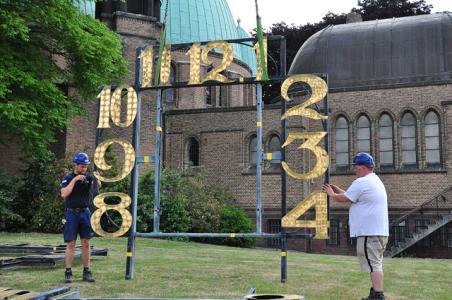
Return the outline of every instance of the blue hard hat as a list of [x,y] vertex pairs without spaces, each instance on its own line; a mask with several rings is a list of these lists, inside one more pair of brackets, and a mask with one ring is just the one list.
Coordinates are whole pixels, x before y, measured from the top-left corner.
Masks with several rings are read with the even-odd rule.
[[356,154],[354,158],[353,159],[353,165],[364,165],[370,167],[374,167],[375,165],[374,159],[373,158],[370,154],[365,152],[361,152],[361,153]]
[[89,165],[90,163],[89,157],[86,153],[82,152],[78,152],[74,157],[73,162],[77,164],[85,165]]

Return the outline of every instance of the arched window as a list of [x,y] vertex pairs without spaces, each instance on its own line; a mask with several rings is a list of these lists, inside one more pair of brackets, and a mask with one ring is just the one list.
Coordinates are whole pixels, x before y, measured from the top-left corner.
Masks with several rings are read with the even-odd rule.
[[401,138],[402,146],[401,144],[402,156],[402,165],[406,167],[409,166],[415,166],[417,161],[416,158],[416,121],[415,117],[412,113],[406,112],[403,116],[401,122]]
[[371,146],[370,139],[371,132],[370,127],[370,122],[367,116],[362,115],[358,118],[357,125],[357,134],[356,139],[357,139],[356,143],[357,147],[356,148],[357,152],[365,152],[370,153]]
[[427,165],[438,165],[441,163],[440,138],[440,126],[439,117],[436,112],[430,111],[425,115],[424,122],[424,127],[426,156],[426,161]]
[[[268,145],[267,152],[272,153],[272,152],[281,151],[281,145],[279,136],[275,135],[272,135],[269,140]],[[270,168],[274,169],[278,169],[279,167],[279,163],[271,163],[270,166]]]
[[199,145],[198,141],[194,138],[190,138],[187,144],[187,152],[188,162],[189,166],[199,166]]
[[249,163],[250,167],[256,167],[257,163],[257,140],[256,136],[252,136],[250,139],[249,144]]
[[339,116],[336,121],[335,136],[336,164],[339,167],[349,166],[349,129],[348,122],[343,116]]
[[389,167],[393,166],[394,162],[393,143],[393,120],[389,115],[385,113],[380,117],[379,124],[379,157],[380,167],[384,168],[385,167]]
[[[164,89],[162,93],[162,97],[164,102],[174,102],[175,96],[175,89],[173,88],[167,88],[169,89]],[[170,76],[169,81],[170,83],[174,83],[175,82],[176,74],[176,68],[174,64],[171,64],[170,71]]]

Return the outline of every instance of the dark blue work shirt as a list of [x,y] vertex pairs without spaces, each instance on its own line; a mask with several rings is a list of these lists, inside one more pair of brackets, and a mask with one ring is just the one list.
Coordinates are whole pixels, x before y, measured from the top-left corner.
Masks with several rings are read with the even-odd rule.
[[[86,176],[86,181],[77,181],[74,186],[73,190],[69,196],[65,198],[65,208],[87,208],[89,205],[90,189],[95,179],[94,175],[88,174],[82,174]],[[62,188],[66,187],[77,174],[73,173],[68,173],[70,174],[66,174],[62,180],[61,185]]]

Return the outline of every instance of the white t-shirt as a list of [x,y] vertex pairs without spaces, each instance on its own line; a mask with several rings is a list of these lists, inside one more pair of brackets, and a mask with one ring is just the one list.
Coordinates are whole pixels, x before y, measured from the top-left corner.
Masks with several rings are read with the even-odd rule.
[[349,215],[350,237],[369,236],[389,236],[388,208],[387,205],[387,194],[384,185],[378,176],[374,173],[369,173],[368,175],[356,179],[344,194],[352,203],[350,207]]

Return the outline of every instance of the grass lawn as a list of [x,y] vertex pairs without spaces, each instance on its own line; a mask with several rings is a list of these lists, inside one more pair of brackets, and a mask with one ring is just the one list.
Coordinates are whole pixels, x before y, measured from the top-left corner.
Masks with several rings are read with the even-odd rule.
[[[108,257],[92,257],[92,269],[97,281],[93,283],[81,282],[82,265],[79,261],[73,268],[76,281],[70,285],[79,287],[82,297],[154,297],[177,298],[242,298],[250,287],[255,287],[258,293],[275,294],[294,294],[303,295],[308,299],[359,299],[368,294],[370,282],[367,274],[359,272],[358,260],[354,257],[310,254],[288,251],[288,282],[284,284],[280,283],[280,261],[279,250],[246,249],[152,239],[136,239],[136,255],[135,276],[133,280],[125,280],[125,265],[126,239],[93,238],[93,245],[97,247],[105,247],[109,249]],[[385,293],[388,299],[452,299],[452,260],[400,258],[386,258],[385,263]],[[63,286],[64,266],[62,263],[53,268],[25,267],[0,271],[0,286],[18,289],[26,289],[40,292]],[[33,243],[62,244],[62,235],[40,234],[18,234],[0,233],[0,243]]]

